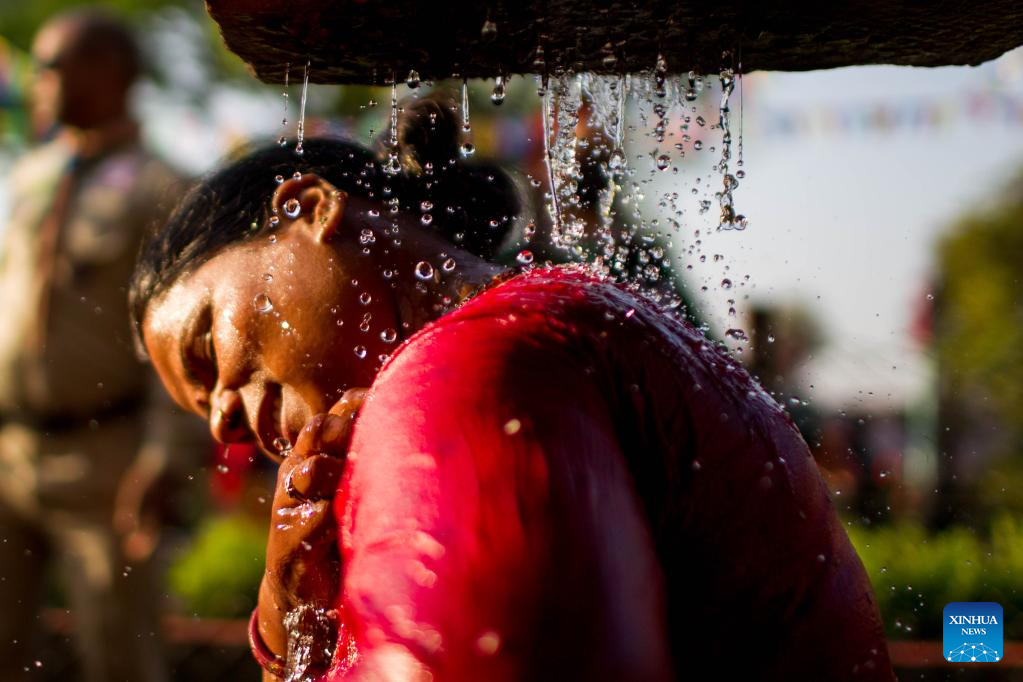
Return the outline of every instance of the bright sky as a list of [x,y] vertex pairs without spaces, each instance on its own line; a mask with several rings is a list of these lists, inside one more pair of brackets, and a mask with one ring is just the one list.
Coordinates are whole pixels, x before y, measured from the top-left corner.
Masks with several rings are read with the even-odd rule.
[[[736,192],[736,209],[751,219],[747,231],[709,234],[705,252],[722,253],[733,274],[750,274],[751,301],[804,303],[821,322],[828,344],[814,361],[807,381],[815,385],[815,399],[828,403],[872,405],[915,398],[928,384],[927,364],[907,334],[907,326],[925,293],[934,245],[960,214],[984,207],[1023,164],[1023,109],[1012,124],[987,109],[969,119],[969,93],[1012,93],[1016,102],[1023,102],[1023,49],[976,68],[860,67],[818,72],[752,74],[744,85],[744,149],[746,177]],[[867,104],[886,104],[909,111],[917,102],[945,108],[954,118],[939,128],[882,131],[853,128],[826,131],[815,126],[793,135],[770,134],[771,112],[805,112],[822,121],[821,112],[862,111]],[[719,329],[723,328],[729,293],[714,289],[721,276],[720,267],[703,267]]]

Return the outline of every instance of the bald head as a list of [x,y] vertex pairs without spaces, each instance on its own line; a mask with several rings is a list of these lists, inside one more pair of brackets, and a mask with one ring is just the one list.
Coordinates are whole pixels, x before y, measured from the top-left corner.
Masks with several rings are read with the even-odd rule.
[[97,128],[126,115],[127,95],[140,70],[140,53],[134,37],[125,25],[104,12],[94,9],[80,9],[55,16],[38,31],[31,50],[39,69],[33,93],[37,116],[67,125],[84,129]]

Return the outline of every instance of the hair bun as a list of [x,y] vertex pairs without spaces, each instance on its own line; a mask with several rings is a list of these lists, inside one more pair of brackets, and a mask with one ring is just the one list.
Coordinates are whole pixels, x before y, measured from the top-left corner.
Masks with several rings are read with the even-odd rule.
[[[397,120],[397,152],[402,170],[401,176],[390,181],[405,208],[410,211],[429,212],[429,220],[424,224],[431,224],[452,242],[485,259],[494,258],[520,209],[516,188],[508,176],[496,166],[478,161],[467,163],[462,159],[459,149],[461,122],[456,101],[445,93],[436,91],[418,98],[407,98],[401,102]],[[381,164],[391,152],[385,134],[378,137],[378,159]]]
[[405,99],[398,114],[397,135],[400,162],[406,174],[419,176],[429,163],[434,167],[441,167],[459,159],[458,147],[460,124],[454,100],[438,92],[434,92],[417,99]]

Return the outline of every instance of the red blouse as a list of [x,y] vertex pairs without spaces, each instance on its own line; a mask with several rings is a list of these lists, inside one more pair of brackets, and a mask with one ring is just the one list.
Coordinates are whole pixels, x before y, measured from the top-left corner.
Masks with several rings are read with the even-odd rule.
[[807,447],[785,412],[736,362],[693,329],[623,289],[575,268],[538,269],[493,286],[407,340],[379,374],[356,423],[346,476],[335,500],[343,565],[340,643],[328,679],[539,680],[658,680],[728,676],[738,679],[894,679],[871,585],[838,519]]

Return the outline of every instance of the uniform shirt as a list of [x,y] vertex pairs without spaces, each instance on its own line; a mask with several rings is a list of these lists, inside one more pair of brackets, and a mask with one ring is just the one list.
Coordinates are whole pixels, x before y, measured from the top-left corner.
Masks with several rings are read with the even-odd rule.
[[[0,414],[44,419],[52,416],[84,418],[120,402],[144,395],[147,378],[133,350],[125,290],[144,230],[165,212],[177,177],[169,169],[133,143],[78,165],[66,219],[60,229],[50,282],[42,282],[39,273],[42,225],[53,206],[61,177],[74,162],[69,147],[58,138],[26,156],[16,165],[11,178],[12,215],[5,226],[0,261],[0,305],[4,322],[0,327]],[[42,343],[32,343],[42,323]],[[39,318],[45,300],[46,320]]]
[[808,448],[782,408],[755,383],[739,363],[695,330],[621,288],[570,268],[538,269],[491,287],[414,335],[400,347],[378,375],[356,421],[346,471],[335,500],[343,578],[338,606],[342,624],[334,665],[324,679],[417,679],[415,669],[424,668],[437,680],[609,679],[716,679],[724,669],[734,679],[894,679],[876,603],[868,578],[840,523]]

